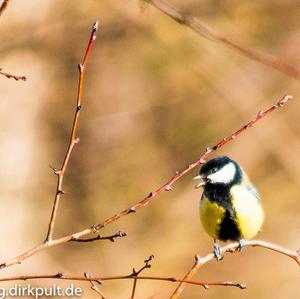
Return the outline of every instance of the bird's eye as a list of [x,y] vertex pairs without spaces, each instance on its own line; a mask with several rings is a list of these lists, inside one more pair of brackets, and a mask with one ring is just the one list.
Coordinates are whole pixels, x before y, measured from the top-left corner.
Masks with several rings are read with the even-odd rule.
[[217,172],[217,168],[216,167],[212,169],[212,173],[216,173]]

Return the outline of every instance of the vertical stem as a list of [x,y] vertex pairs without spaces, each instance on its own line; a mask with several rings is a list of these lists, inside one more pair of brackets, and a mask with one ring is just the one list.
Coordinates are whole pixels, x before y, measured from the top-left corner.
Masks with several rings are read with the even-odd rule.
[[98,28],[98,21],[93,25],[91,34],[82,64],[78,64],[79,75],[79,79],[77,97],[75,114],[74,117],[71,131],[70,138],[66,153],[60,170],[54,170],[54,172],[57,176],[57,184],[54,202],[51,215],[47,234],[45,242],[49,242],[52,241],[55,227],[55,222],[57,215],[59,204],[61,197],[64,192],[62,187],[63,185],[64,174],[65,174],[72,151],[75,145],[79,142],[79,138],[76,137],[77,130],[79,118],[82,106],[82,97],[84,76],[84,72],[91,48],[96,38],[96,32]]

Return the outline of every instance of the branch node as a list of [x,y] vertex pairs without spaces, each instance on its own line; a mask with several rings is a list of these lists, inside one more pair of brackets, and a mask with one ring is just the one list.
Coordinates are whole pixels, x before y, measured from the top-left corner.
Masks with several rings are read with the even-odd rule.
[[99,21],[97,20],[93,25],[93,29],[92,27],[93,32],[96,32],[98,29],[99,25]]
[[94,234],[96,234],[99,230],[97,225],[93,225],[91,228]]
[[84,65],[80,63],[79,65],[78,63],[78,68],[80,73],[82,73],[84,69]]
[[61,189],[57,189],[57,194],[59,194],[57,195],[62,194],[62,195],[66,193]]
[[200,257],[197,253],[195,256],[195,261],[197,264],[200,263],[201,258]]
[[166,186],[165,191],[169,191],[167,192],[172,191],[173,191],[173,188],[170,186]]
[[127,212],[128,214],[132,213],[136,213],[136,211],[135,207],[132,207],[128,209]]
[[52,170],[55,175],[59,175],[61,171],[61,170],[58,169],[50,165],[49,166]]
[[64,276],[62,272],[58,272],[55,277],[58,278],[62,278]]

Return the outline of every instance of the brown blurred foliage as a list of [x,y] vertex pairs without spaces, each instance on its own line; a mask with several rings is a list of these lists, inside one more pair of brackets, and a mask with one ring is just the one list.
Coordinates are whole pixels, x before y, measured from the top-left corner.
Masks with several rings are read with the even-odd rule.
[[[135,0],[88,1],[11,1],[0,19],[0,66],[14,73],[27,75],[28,80],[24,82],[0,77],[1,104],[0,109],[1,141],[0,148],[1,240],[0,259],[10,258],[41,241],[46,234],[55,188],[55,179],[48,165],[59,166],[63,158],[75,105],[77,82],[77,63],[81,61],[91,25],[97,18],[102,25],[89,62],[84,91],[84,109],[80,121],[79,136],[81,141],[74,151],[66,177],[65,191],[58,217],[56,234],[60,235],[77,231],[96,223],[129,206],[163,183],[180,168],[192,161],[207,147],[239,127],[261,109],[268,107],[286,93],[294,95],[295,100],[284,109],[276,112],[217,153],[228,155],[241,163],[261,193],[266,213],[266,220],[263,231],[259,237],[292,248],[299,247],[300,223],[300,169],[299,82],[255,62],[221,45],[201,38],[190,30],[179,25],[156,10]],[[133,266],[141,265],[145,257],[155,254],[153,266],[146,274],[181,277],[192,264],[194,254],[203,255],[211,251],[212,241],[204,232],[199,221],[198,208],[200,193],[193,188],[192,177],[195,171],[177,183],[174,191],[165,194],[137,214],[131,214],[103,230],[103,234],[113,233],[120,229],[128,232],[128,237],[119,239],[114,243],[103,241],[87,244],[66,244],[38,254],[20,265],[4,270],[2,275],[59,272],[81,274],[85,271],[100,275],[129,274]],[[255,1],[174,1],[173,4],[198,17],[211,27],[257,48],[280,57],[291,64],[300,66],[299,2],[295,0]],[[188,286],[182,298],[279,298],[299,298],[300,272],[296,265],[285,257],[259,249],[247,249],[241,254],[229,255],[220,263],[215,262],[202,269],[196,279],[241,281],[248,284],[247,290],[217,287],[207,291],[195,286]],[[168,282],[138,282],[136,298],[166,298],[176,286]],[[106,282],[101,289],[110,298],[129,298],[132,282],[128,281]],[[78,283],[84,290],[84,298],[97,298],[86,283]],[[39,281],[36,285],[49,285],[52,281]]]

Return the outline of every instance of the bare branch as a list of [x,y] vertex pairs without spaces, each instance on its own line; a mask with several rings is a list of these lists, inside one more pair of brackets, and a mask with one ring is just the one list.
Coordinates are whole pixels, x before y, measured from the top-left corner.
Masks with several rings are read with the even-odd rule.
[[85,54],[83,60],[82,64],[78,64],[79,74],[79,80],[78,87],[77,100],[74,118],[71,131],[71,134],[67,150],[65,156],[64,160],[60,169],[54,172],[57,176],[57,184],[54,201],[53,207],[49,224],[48,233],[47,232],[46,242],[52,241],[53,237],[56,217],[59,203],[61,196],[64,192],[62,187],[63,185],[64,174],[65,174],[72,151],[75,145],[79,142],[79,138],[76,137],[77,130],[79,118],[82,106],[82,94],[83,88],[84,72],[86,65],[93,43],[96,38],[96,33],[98,26],[98,21],[93,25],[91,34]]
[[118,231],[118,232],[112,235],[108,236],[101,236],[99,233],[96,237],[85,239],[76,239],[74,238],[70,240],[70,241],[86,243],[87,242],[91,242],[99,240],[108,240],[112,242],[115,242],[115,239],[120,238],[127,236],[127,233],[122,231]]
[[227,37],[220,33],[204,25],[196,18],[192,16],[181,13],[177,9],[166,2],[162,0],[143,0],[156,8],[166,15],[170,17],[178,23],[186,26],[190,28],[198,34],[207,39],[219,42],[237,51],[253,60],[270,67],[280,72],[297,80],[300,80],[300,70],[276,57],[258,50],[245,45],[231,38]]
[[[105,299],[105,296],[104,295],[100,290],[94,281],[90,280],[89,280],[91,284],[91,289],[93,290],[100,295],[101,299]],[[89,279],[93,277],[88,273],[86,272],[85,271],[84,276]],[[101,281],[96,281],[100,284],[101,284]]]
[[135,277],[134,279],[133,286],[130,299],[134,299],[136,288],[137,282],[137,278],[141,272],[148,268],[151,268],[151,261],[153,260],[154,256],[155,255],[150,255],[149,258],[144,261],[144,266],[140,268],[140,269],[136,271],[134,267],[133,270],[131,274],[130,275]]
[[27,77],[26,79],[26,76],[20,76],[9,73],[2,71],[1,67],[0,69],[0,75],[2,75],[10,79],[11,78],[15,79],[17,81],[21,80],[26,81]]
[[[245,246],[260,247],[271,250],[291,258],[296,261],[296,263],[300,266],[300,251],[293,251],[272,243],[260,240],[245,240]],[[211,253],[203,257],[196,255],[194,264],[184,277],[183,281],[184,280],[191,280],[198,272],[202,267],[202,266],[215,259],[214,253]],[[227,245],[221,248],[221,254],[223,255],[228,252],[239,252],[239,242],[235,242]],[[177,299],[183,291],[186,284],[185,282],[181,282],[175,290],[170,299]]]
[[8,4],[10,1],[11,0],[0,0],[0,17],[1,15],[7,8]]
[[130,275],[122,276],[109,276],[107,277],[81,276],[65,275],[62,273],[57,273],[52,275],[46,274],[48,275],[24,275],[20,276],[0,277],[0,281],[18,281],[27,280],[50,279],[66,280],[75,281],[84,281],[100,283],[101,282],[106,281],[135,279],[140,280],[144,280],[165,281],[174,283],[183,282],[189,284],[201,286],[206,289],[210,286],[228,286],[237,287],[241,289],[245,289],[247,287],[243,284],[239,283],[235,283],[228,281],[220,281],[222,282],[215,281],[211,282],[201,281],[192,281],[184,280],[173,277],[144,276],[134,276]]
[[284,96],[282,99],[268,109],[260,112],[250,121],[238,130],[227,137],[222,139],[215,145],[206,149],[202,155],[196,160],[180,171],[177,171],[175,175],[166,183],[153,192],[151,192],[146,197],[136,204],[120,213],[116,214],[102,222],[89,228],[88,228],[76,233],[52,240],[51,242],[45,242],[34,247],[19,255],[0,264],[0,269],[5,268],[12,265],[19,264],[23,261],[41,251],[51,247],[71,241],[73,239],[79,239],[95,232],[95,230],[99,230],[125,216],[146,206],[156,197],[166,191],[171,191],[174,184],[183,176],[189,172],[194,168],[204,163],[206,158],[213,152],[225,145],[247,130],[255,125],[260,120],[278,108],[283,107],[288,101],[292,99],[292,96]]

